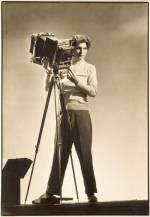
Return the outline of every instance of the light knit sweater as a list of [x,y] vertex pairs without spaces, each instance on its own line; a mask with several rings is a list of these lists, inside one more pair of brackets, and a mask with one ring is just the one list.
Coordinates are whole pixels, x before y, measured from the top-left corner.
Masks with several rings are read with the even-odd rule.
[[71,71],[76,75],[78,81],[77,85],[76,85],[67,78],[67,76],[63,76],[65,77],[60,81],[61,88],[65,101],[66,109],[71,110],[88,110],[88,103],[87,96],[95,97],[97,93],[97,78],[96,69],[94,65],[88,63],[84,60],[81,60],[81,61],[74,63],[70,66]]

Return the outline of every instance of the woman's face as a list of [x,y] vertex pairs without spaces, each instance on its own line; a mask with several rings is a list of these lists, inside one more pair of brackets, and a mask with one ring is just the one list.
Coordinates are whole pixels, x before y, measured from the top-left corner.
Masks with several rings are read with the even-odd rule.
[[74,56],[79,60],[84,60],[87,54],[88,48],[87,49],[87,44],[84,42],[79,43],[75,48],[74,51]]

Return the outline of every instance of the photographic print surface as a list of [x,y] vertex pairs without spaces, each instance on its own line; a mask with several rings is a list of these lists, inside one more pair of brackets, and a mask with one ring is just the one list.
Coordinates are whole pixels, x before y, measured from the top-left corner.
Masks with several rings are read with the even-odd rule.
[[[87,56],[87,61],[95,66],[97,71],[98,85],[98,93],[96,97],[88,99],[93,128],[92,152],[94,168],[98,191],[97,196],[100,201],[147,200],[148,194],[148,134],[147,129],[148,113],[147,109],[148,79],[148,3],[137,3],[75,2],[3,2],[2,7],[2,34],[3,56],[2,61],[3,65],[2,69],[3,107],[3,133],[2,158],[4,166],[8,159],[25,158],[33,159],[46,99],[47,94],[44,87],[46,75],[44,68],[30,61],[31,55],[29,51],[32,34],[44,32],[54,33],[58,39],[68,39],[77,34],[81,34],[89,36],[92,44]],[[41,140],[29,193],[27,203],[31,203],[36,198],[45,192],[46,187],[51,168],[54,149],[55,125],[54,94],[52,93]],[[70,159],[69,161],[65,176],[63,187],[63,195],[69,197],[73,197],[76,202],[76,195]],[[80,202],[87,201],[79,162],[74,147],[72,151],[79,194]],[[31,169],[30,169],[21,181],[21,201],[24,202]]]

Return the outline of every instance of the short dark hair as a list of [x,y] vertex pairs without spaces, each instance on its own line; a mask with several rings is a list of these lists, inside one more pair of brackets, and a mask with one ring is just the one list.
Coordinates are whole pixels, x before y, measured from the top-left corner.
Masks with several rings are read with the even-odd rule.
[[86,43],[88,50],[90,48],[91,44],[90,40],[87,36],[83,35],[74,35],[72,38],[72,46],[76,47],[79,43]]

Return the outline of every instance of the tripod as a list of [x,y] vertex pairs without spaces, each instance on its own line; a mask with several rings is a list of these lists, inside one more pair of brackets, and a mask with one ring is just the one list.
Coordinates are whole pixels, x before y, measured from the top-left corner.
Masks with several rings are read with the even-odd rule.
[[[61,177],[61,149],[63,144],[60,142],[59,141],[59,131],[60,121],[58,118],[59,116],[58,111],[58,107],[57,103],[56,94],[57,89],[59,90],[60,94],[60,101],[62,114],[63,114],[67,122],[69,127],[70,127],[69,121],[68,119],[68,115],[67,111],[65,107],[65,104],[63,96],[61,89],[60,82],[60,78],[58,74],[58,71],[59,69],[55,67],[53,71],[54,72],[50,81],[49,85],[48,92],[47,96],[44,110],[42,120],[38,137],[37,143],[35,147],[35,154],[32,167],[30,176],[27,190],[25,200],[25,204],[27,200],[30,187],[34,169],[37,156],[39,148],[43,130],[47,112],[49,104],[51,93],[54,86],[54,92],[55,108],[56,126],[56,141],[55,145],[58,145],[59,150],[58,154],[58,158],[59,162],[58,161],[59,167],[59,179],[60,197],[60,202],[61,204],[63,199],[65,200],[65,198],[63,198],[62,197]],[[71,164],[72,168],[74,181],[77,199],[79,203],[79,198],[78,193],[77,184],[76,180],[74,167],[73,160],[71,152],[70,153]],[[72,198],[66,198],[67,201],[68,200],[72,200]]]

